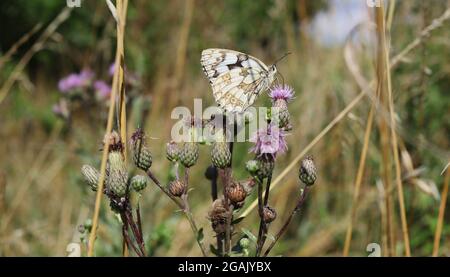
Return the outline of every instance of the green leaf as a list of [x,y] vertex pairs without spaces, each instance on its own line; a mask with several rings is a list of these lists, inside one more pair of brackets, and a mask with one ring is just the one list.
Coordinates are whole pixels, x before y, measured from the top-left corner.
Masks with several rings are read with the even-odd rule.
[[248,229],[242,228],[241,227],[241,231],[247,236],[249,240],[256,244],[257,242],[257,237],[251,233]]
[[198,231],[197,235],[197,239],[200,243],[202,241],[204,237],[203,228],[200,228]]
[[234,225],[239,223],[244,219],[246,218],[244,217],[240,217],[236,219],[231,222],[231,225]]
[[219,257],[221,256],[218,250],[218,249],[215,248],[214,245],[210,244],[210,248],[211,254],[212,252],[215,256]]
[[269,240],[274,241],[275,241],[275,237],[271,234],[267,234],[266,236]]

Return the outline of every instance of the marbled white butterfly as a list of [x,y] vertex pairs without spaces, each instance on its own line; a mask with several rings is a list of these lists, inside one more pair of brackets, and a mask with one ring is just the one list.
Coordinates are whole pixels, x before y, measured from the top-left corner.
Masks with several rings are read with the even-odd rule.
[[258,59],[249,55],[234,50],[211,48],[202,51],[201,62],[204,72],[208,78],[213,90],[213,95],[217,104],[226,112],[235,112],[239,113],[244,111],[253,104],[259,94],[263,91],[267,90],[275,79],[277,71],[275,64],[269,67]]

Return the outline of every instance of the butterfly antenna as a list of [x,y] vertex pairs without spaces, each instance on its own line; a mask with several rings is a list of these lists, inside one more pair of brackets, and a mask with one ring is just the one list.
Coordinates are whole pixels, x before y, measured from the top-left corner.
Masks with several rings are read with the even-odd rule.
[[[284,77],[280,72],[277,72],[275,78],[275,82],[272,84],[279,85],[281,82],[281,86],[282,84],[284,87],[285,82]],[[273,88],[273,85],[272,86]]]
[[293,53],[290,52],[285,53],[282,57],[281,57],[277,59],[274,63],[275,66],[279,61],[281,61],[282,60],[289,55]]

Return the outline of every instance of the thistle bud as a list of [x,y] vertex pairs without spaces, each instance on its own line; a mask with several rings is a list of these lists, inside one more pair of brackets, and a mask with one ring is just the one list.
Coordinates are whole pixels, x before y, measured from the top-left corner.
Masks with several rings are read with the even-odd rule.
[[239,241],[239,245],[244,249],[248,249],[250,245],[250,241],[249,239],[244,237],[245,238],[243,238]]
[[133,177],[130,182],[131,187],[136,191],[139,192],[146,188],[147,184],[147,180],[146,176],[141,175],[137,175]]
[[133,160],[136,166],[137,167],[145,171],[146,171],[151,167],[152,163],[152,157],[151,153],[147,147],[144,138],[144,132],[139,127],[133,134],[131,138],[131,142],[133,154]]
[[180,150],[177,144],[173,141],[170,142],[166,144],[166,156],[168,160],[172,162],[176,162],[178,159]]
[[287,103],[288,102],[284,99],[276,99],[274,102],[273,107],[277,109],[278,113],[278,123],[279,128],[285,128],[289,126],[290,124],[290,114],[288,110]]
[[264,206],[263,211],[263,221],[266,223],[270,223],[276,219],[277,214],[275,210],[269,206]]
[[314,184],[317,178],[316,168],[312,157],[311,156],[307,156],[306,158],[302,160],[299,172],[299,178],[305,185],[310,186]]
[[223,197],[217,199],[213,202],[212,207],[209,213],[209,217],[213,229],[216,234],[224,234],[226,231],[227,220],[228,214],[227,210],[224,205],[224,201]]
[[228,144],[224,141],[217,141],[219,142],[214,142],[212,146],[211,156],[212,164],[218,168],[225,168],[229,166],[231,162],[231,153],[229,149]]
[[109,176],[107,184],[108,188],[112,192],[117,196],[121,197],[125,196],[128,187],[127,184],[128,178],[128,174],[121,152],[114,151],[109,153],[108,159],[109,165]]
[[185,142],[180,152],[179,157],[180,162],[187,168],[188,168],[196,164],[197,161],[199,156],[199,148],[197,143],[195,142]]
[[259,164],[257,160],[249,160],[248,162],[247,160],[246,167],[247,171],[253,176],[256,176],[259,170]]
[[246,191],[242,185],[239,183],[234,181],[230,183],[225,187],[225,194],[226,196],[231,202],[234,206],[242,206],[243,203],[242,203],[245,199],[247,195]]
[[85,180],[89,186],[90,186],[93,191],[97,191],[97,187],[100,174],[95,168],[89,165],[83,165],[81,169],[82,175],[83,175]]
[[270,155],[264,155],[260,157],[257,160],[259,164],[259,169],[257,174],[261,179],[269,177],[272,173],[275,165],[273,157]]
[[173,180],[169,185],[169,191],[173,196],[180,197],[187,191],[187,187],[185,183],[179,180]]

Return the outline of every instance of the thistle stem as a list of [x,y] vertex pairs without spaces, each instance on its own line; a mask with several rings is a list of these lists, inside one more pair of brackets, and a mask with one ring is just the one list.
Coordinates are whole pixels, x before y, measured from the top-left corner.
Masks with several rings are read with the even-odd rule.
[[183,204],[179,202],[179,200],[168,191],[168,189],[163,186],[162,185],[156,177],[151,171],[150,169],[146,172],[150,179],[167,195],[178,207],[183,210],[184,209]]
[[262,194],[263,188],[263,179],[262,181],[259,177],[257,178],[256,178],[258,185],[258,211],[260,218],[260,222],[258,235],[256,252],[255,256],[257,257],[259,256],[262,249],[262,238],[264,230],[263,231],[264,227],[265,224],[263,220],[264,207],[263,198],[263,192]]
[[[258,247],[256,253],[258,257],[260,255],[266,240],[268,231],[268,224],[263,221],[263,214],[261,214],[260,229],[259,228],[258,241]],[[266,184],[264,198],[263,206],[262,209],[268,204],[268,200],[269,196],[272,174],[270,174],[267,179]],[[262,199],[262,194],[261,197]]]
[[[188,190],[186,190],[181,197],[181,198],[183,202],[183,211],[190,224],[191,228],[193,232],[198,245],[204,257],[207,257],[206,251],[202,241],[199,237],[199,231],[196,224],[192,214],[188,200]],[[189,168],[185,168],[185,184],[188,188],[189,180]]]
[[263,257],[266,257],[270,252],[275,245],[283,234],[284,234],[288,227],[294,215],[301,209],[304,204],[309,190],[309,186],[306,186],[303,191],[299,200],[296,206],[289,216],[286,221],[282,227],[278,232],[275,237],[274,241],[272,242],[264,253]]

